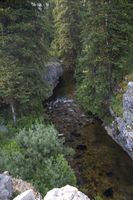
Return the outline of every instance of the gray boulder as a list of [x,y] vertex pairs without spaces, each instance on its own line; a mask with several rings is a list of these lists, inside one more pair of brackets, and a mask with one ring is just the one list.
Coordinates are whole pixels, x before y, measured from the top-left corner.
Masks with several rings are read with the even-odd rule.
[[52,62],[48,64],[47,64],[46,68],[47,68],[45,72],[42,76],[43,81],[45,81],[51,86],[54,88],[55,88],[58,83],[59,78],[63,75],[63,69],[62,65],[58,62]]
[[131,89],[129,88],[133,88],[133,82],[130,81],[128,84],[128,88]]
[[69,185],[65,185],[67,186],[60,188],[56,188],[48,192],[46,196],[45,195],[44,200],[90,200],[86,195],[81,192],[76,188]]
[[15,198],[12,200],[35,200],[35,198],[33,190],[28,190],[24,192],[19,195]]
[[0,200],[8,200],[12,197],[13,191],[12,178],[9,176],[4,174],[0,174]]

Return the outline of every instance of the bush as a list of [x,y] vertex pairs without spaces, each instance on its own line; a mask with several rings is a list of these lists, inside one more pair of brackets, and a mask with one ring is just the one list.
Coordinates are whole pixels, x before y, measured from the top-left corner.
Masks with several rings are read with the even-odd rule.
[[117,116],[122,117],[123,115],[123,93],[116,93],[118,94],[114,94],[112,97],[112,99],[111,106],[113,110]]
[[116,90],[112,96],[111,105],[111,106],[113,110],[117,116],[122,117],[123,115],[123,95],[126,91],[128,87],[126,86],[128,86],[128,82],[133,81],[133,74],[130,74],[126,76],[124,80],[120,82],[121,83],[117,86],[117,88],[118,86],[117,91]]
[[41,123],[36,123],[28,130],[24,129],[20,130],[16,138],[17,143],[19,147],[19,151],[18,149],[12,152],[7,151],[1,152],[1,157],[5,158],[1,158],[0,169],[3,170],[8,170],[14,176],[19,176],[24,179],[32,182],[41,193],[44,194],[49,190],[56,186],[57,187],[61,187],[67,184],[76,185],[76,179],[73,171],[64,157],[64,155],[71,155],[71,149],[66,149],[63,145],[62,141],[58,140],[58,133],[52,125],[45,125]]
[[98,195],[99,196],[96,196],[94,200],[103,200],[103,198]]

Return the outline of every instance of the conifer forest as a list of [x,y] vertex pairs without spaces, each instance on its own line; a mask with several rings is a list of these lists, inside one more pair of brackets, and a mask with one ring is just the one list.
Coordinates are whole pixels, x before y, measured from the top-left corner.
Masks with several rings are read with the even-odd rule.
[[[43,195],[53,188],[62,187],[68,184],[78,188],[92,200],[133,200],[133,93],[133,2],[130,0],[1,0],[0,3],[0,174],[8,170],[13,177],[18,177],[33,184],[38,191]],[[116,129],[112,134],[106,132]],[[122,124],[126,124],[124,129]]]

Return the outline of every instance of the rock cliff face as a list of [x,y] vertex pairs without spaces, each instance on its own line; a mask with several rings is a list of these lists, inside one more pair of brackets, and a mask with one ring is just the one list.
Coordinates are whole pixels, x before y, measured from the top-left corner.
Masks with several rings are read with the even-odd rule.
[[122,146],[125,151],[127,152],[132,159],[133,161],[133,82],[129,82],[128,84],[128,88],[126,92],[123,96],[123,116],[122,118],[114,115],[115,120],[113,122],[110,127],[106,127],[106,129],[109,134],[118,144]]
[[48,63],[46,67],[47,68],[44,74],[43,76],[42,74],[42,79],[47,82],[51,87],[52,85],[53,90],[55,88],[58,83],[59,79],[63,74],[63,69],[62,65],[58,62],[50,62],[52,63]]

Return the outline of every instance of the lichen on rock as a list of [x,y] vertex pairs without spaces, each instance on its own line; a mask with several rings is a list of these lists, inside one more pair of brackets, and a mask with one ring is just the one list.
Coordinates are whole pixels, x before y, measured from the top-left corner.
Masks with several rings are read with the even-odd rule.
[[44,74],[42,76],[42,80],[45,81],[54,89],[58,83],[59,79],[63,74],[63,67],[61,63],[57,62],[51,62],[46,65],[46,70]]
[[123,94],[123,117],[115,116],[113,116],[115,119],[112,123],[110,127],[105,127],[107,131],[118,144],[122,146],[124,150],[128,153],[131,158],[133,159],[133,82],[129,82],[127,91]]
[[9,177],[7,174],[0,174],[0,200],[8,200],[12,197],[13,191],[12,179],[10,175]]
[[66,200],[90,200],[86,195],[81,192],[76,188],[69,185],[67,185],[61,188],[56,188],[48,192],[46,196],[45,195],[44,200],[63,200],[61,199]]

